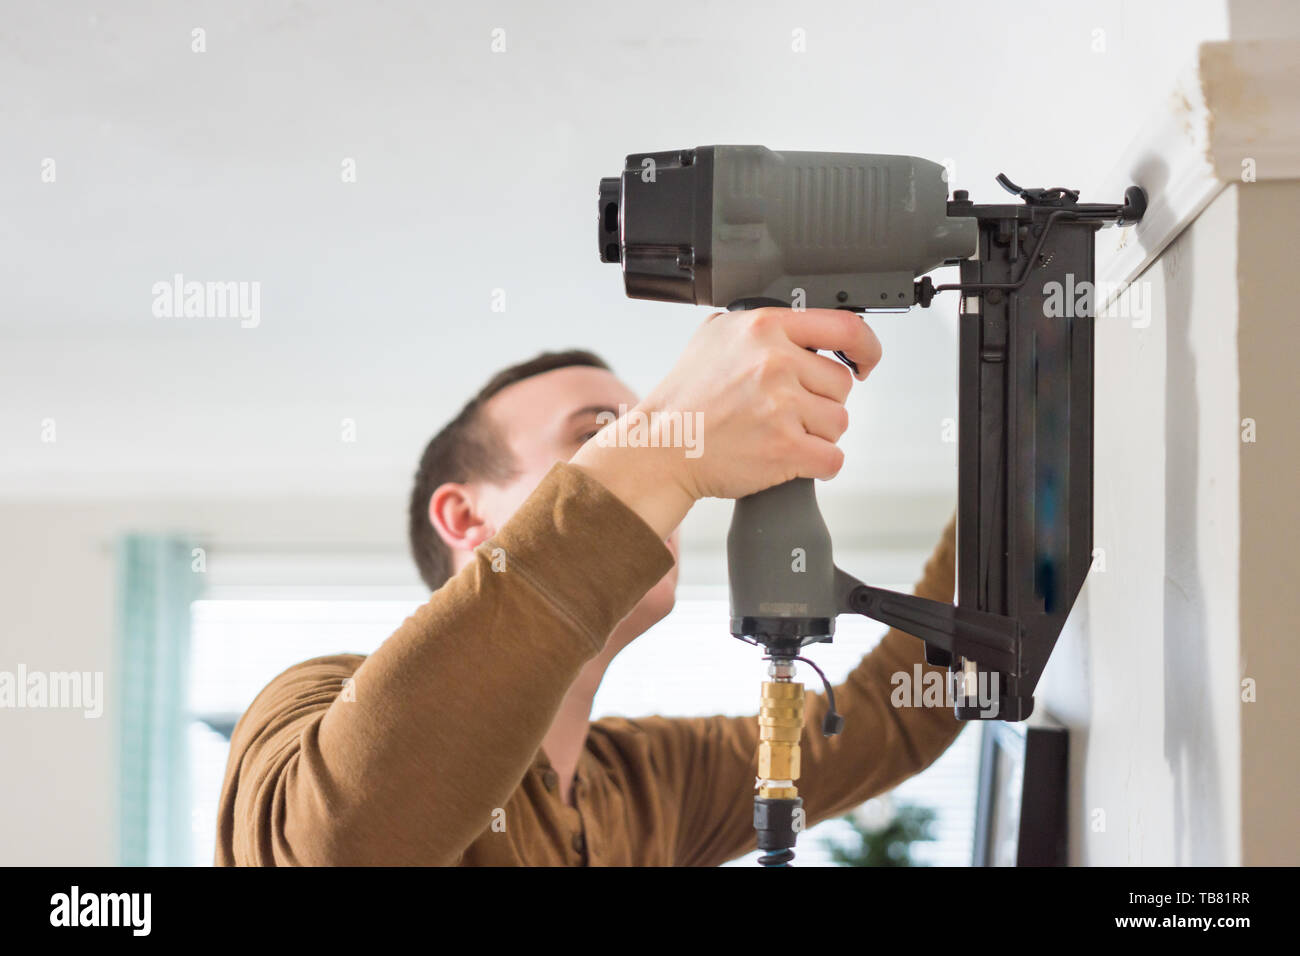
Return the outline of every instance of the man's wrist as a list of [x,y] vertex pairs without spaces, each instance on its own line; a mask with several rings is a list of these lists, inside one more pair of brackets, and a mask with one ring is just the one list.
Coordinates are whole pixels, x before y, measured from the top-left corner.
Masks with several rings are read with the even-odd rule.
[[569,462],[596,480],[635,513],[661,537],[666,540],[693,506],[695,498],[683,485],[667,459],[667,455],[681,454],[680,449],[603,445],[595,437],[586,443]]

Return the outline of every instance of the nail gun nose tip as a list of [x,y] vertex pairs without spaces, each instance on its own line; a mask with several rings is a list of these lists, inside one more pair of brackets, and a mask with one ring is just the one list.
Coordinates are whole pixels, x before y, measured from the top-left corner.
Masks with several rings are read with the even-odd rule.
[[1133,185],[1126,189],[1124,207],[1122,211],[1122,224],[1132,224],[1138,222],[1143,218],[1148,205],[1148,197],[1145,190],[1141,186]]

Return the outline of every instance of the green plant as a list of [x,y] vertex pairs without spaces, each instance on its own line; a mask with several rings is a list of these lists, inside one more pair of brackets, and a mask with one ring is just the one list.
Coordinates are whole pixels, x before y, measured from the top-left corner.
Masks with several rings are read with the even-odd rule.
[[931,827],[936,815],[931,808],[901,803],[883,826],[869,826],[852,813],[842,818],[851,826],[859,839],[856,845],[827,840],[827,847],[835,864],[843,866],[905,866],[924,865],[914,863],[911,857],[911,846],[914,842],[934,840]]

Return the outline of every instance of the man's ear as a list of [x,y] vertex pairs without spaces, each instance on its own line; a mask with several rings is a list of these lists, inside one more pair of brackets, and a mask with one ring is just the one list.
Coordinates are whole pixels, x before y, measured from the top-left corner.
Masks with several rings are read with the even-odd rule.
[[492,536],[496,531],[478,509],[478,501],[473,489],[466,485],[455,483],[444,483],[434,490],[430,498],[428,516],[434,529],[451,550],[469,552]]

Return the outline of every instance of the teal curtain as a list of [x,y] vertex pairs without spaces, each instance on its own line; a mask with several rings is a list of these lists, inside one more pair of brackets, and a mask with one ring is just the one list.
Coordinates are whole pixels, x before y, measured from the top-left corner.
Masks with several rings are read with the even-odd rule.
[[194,542],[179,537],[132,534],[118,540],[118,624],[117,685],[120,721],[119,748],[120,863],[127,866],[189,864],[190,815],[186,753],[188,659],[192,602],[202,595],[203,564],[195,564]]

